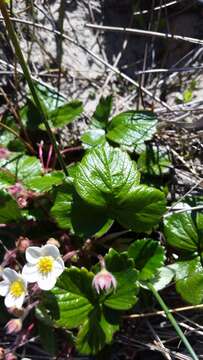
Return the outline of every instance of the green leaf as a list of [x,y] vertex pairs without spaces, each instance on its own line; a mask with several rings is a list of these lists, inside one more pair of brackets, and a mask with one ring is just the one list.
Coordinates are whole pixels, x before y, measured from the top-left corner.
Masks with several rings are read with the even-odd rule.
[[105,233],[105,226],[110,226],[113,222],[109,223],[110,221],[105,211],[94,207],[85,202],[75,191],[72,184],[67,184],[58,188],[54,204],[51,210],[51,213],[60,227],[64,229],[71,229],[79,236],[89,237],[99,232],[104,228]]
[[170,267],[175,270],[176,276],[176,288],[177,292],[181,295],[184,300],[192,304],[200,304],[203,299],[203,269],[199,257],[193,258],[195,259],[184,261],[178,262]]
[[144,281],[152,279],[156,274],[158,269],[162,266],[164,265],[165,255],[164,248],[156,241],[149,239],[143,239],[141,240],[137,240],[132,244],[131,245],[128,250],[128,256],[134,260],[135,264],[135,268],[139,270],[140,271],[139,276],[139,280]]
[[15,176],[8,171],[8,170],[1,168],[0,171],[0,189],[5,189],[5,188],[14,184],[15,184]]
[[128,147],[138,147],[143,144],[146,140],[150,140],[156,131],[156,126],[158,121],[156,116],[153,112],[147,111],[128,111],[119,114],[112,119],[108,126],[107,138],[112,141],[121,145]]
[[71,122],[78,116],[83,112],[83,105],[81,101],[75,100],[61,106],[50,112],[49,110],[48,115],[48,120],[50,120],[53,127],[59,128],[69,124]]
[[116,290],[107,295],[104,304],[109,307],[113,309],[120,310],[129,310],[137,301],[138,283],[137,285],[138,273],[133,267],[133,262],[128,258],[127,254],[123,253],[119,253],[112,249],[110,249],[108,254],[105,257],[106,266],[107,270],[111,272],[115,276],[117,283]]
[[86,144],[92,146],[96,146],[100,144],[104,144],[106,140],[105,135],[105,131],[102,129],[90,129],[81,136],[81,141]]
[[81,198],[80,198],[78,194],[74,192],[73,201],[71,209],[71,222],[75,233],[80,236],[89,237],[95,234],[101,230],[105,225],[109,223],[109,219],[107,213],[101,209],[88,204]]
[[181,213],[175,213],[171,215],[166,217],[164,221],[164,231],[167,243],[174,247],[179,249],[184,250],[191,252],[194,252],[198,250],[199,242],[197,231],[192,218],[191,212],[186,211]]
[[157,189],[149,187],[143,185],[141,186],[137,186],[132,190],[127,193],[125,197],[118,202],[115,208],[112,213],[119,223],[126,228],[132,229],[137,232],[144,232],[150,230],[153,226],[157,225],[165,211],[165,197],[163,193]]
[[16,177],[16,181],[25,181],[36,176],[40,175],[42,172],[42,170],[40,162],[36,157],[32,156],[23,155],[15,154],[15,152],[8,162],[7,160],[1,160],[0,165],[11,172]]
[[93,273],[87,271],[85,268],[79,269],[75,267],[71,267],[64,272],[61,276],[57,283],[57,287],[55,287],[52,292],[56,297],[58,303],[60,314],[60,318],[56,321],[57,325],[67,328],[73,328],[77,327],[81,324],[86,320],[88,315],[93,308],[93,304],[95,300],[93,291],[92,287]]
[[134,185],[139,183],[140,175],[136,168],[136,164],[132,161],[126,152],[124,152],[117,148],[114,149],[107,144],[104,144],[95,149],[91,149],[83,158],[80,164],[77,166],[75,180],[76,190],[82,198],[90,204],[102,207],[113,207],[116,200],[129,192],[129,191]]
[[42,192],[46,192],[52,189],[53,185],[54,186],[60,185],[63,181],[64,180],[64,176],[63,172],[59,171],[53,171],[50,173],[48,173],[42,176],[37,176],[32,178],[25,181],[24,182],[25,185],[30,189],[34,191]]
[[91,354],[94,355],[101,351],[103,347],[107,344],[111,343],[113,336],[114,332],[119,329],[118,325],[111,324],[106,320],[104,315],[99,308],[95,308],[89,315],[89,318],[85,321],[78,334],[76,342],[76,347],[78,351],[82,354],[87,355]]
[[112,97],[111,95],[104,98],[105,97],[101,97],[99,104],[98,104],[95,112],[93,115],[92,119],[92,123],[93,127],[95,127],[99,129],[105,129],[107,125],[110,114],[112,107]]
[[3,191],[2,189],[0,192],[0,224],[8,223],[12,222],[17,221],[21,218],[21,212],[15,200],[13,200],[11,196]]
[[72,184],[67,183],[59,187],[56,191],[56,195],[55,199],[54,204],[51,209],[51,214],[57,223],[60,228],[65,229],[72,229],[72,225],[70,217],[73,197],[73,188]]
[[38,328],[40,339],[40,341],[45,351],[54,356],[55,354],[56,356],[57,349],[56,340],[56,336],[54,330],[51,326],[49,326],[43,322],[39,322],[38,320]]
[[175,274],[174,270],[172,269],[168,266],[164,266],[159,269],[158,270],[156,275],[155,278],[152,279],[151,282],[156,290],[159,291],[165,288],[172,280]]

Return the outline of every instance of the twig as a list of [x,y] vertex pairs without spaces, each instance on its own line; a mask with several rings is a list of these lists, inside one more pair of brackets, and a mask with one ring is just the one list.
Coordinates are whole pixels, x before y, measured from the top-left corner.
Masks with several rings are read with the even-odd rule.
[[[158,311],[152,312],[138,314],[134,314],[123,316],[123,318],[128,319],[142,318],[156,316],[165,315],[165,312],[162,310]],[[176,313],[186,311],[202,309],[203,308],[203,304],[199,304],[201,305],[194,305],[182,307],[171,309],[169,309],[169,312],[174,313]]]
[[138,29],[121,27],[116,27],[100,25],[89,24],[90,23],[86,24],[86,27],[103,31],[117,32],[121,32],[138,35],[150,36],[154,36],[166,39],[169,39],[183,41],[192,43],[200,45],[203,45],[203,40],[189,37],[181,36],[183,35],[178,35],[167,33],[163,33],[152,31]]
[[[185,1],[186,0],[175,0],[168,3],[164,4],[163,4],[160,6],[154,7],[152,11],[157,11],[162,9],[168,7],[175,5],[178,3]],[[134,12],[134,14],[135,16],[140,15],[146,14],[149,13],[149,10],[145,9],[147,10],[142,10],[138,12]]]

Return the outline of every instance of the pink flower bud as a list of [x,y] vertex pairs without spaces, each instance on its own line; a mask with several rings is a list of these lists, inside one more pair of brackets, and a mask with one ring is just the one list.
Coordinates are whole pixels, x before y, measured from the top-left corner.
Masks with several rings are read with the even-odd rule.
[[0,347],[0,360],[3,360],[4,358],[5,353],[5,349],[2,347]]
[[92,285],[96,290],[98,294],[99,294],[101,290],[108,291],[112,288],[116,289],[117,283],[115,277],[109,272],[104,268],[100,271],[100,272],[95,275],[93,279]]
[[6,354],[4,359],[7,360],[17,360],[17,357],[12,353],[10,352]]
[[22,320],[20,319],[11,319],[11,321],[10,319],[6,325],[6,330],[7,334],[14,334],[19,332],[22,328]]
[[31,245],[31,241],[26,237],[21,236],[17,239],[16,244],[17,250],[22,253],[24,253],[29,246]]
[[8,187],[8,191],[10,194],[11,195],[15,197],[21,193],[24,189],[22,185],[21,184],[17,182],[17,183]]
[[0,159],[7,159],[9,157],[10,153],[11,152],[7,149],[2,147],[0,147]]

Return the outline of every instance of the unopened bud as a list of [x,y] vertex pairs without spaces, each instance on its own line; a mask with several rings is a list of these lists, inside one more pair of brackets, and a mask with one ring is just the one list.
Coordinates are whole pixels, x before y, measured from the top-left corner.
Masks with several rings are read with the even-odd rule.
[[96,290],[98,294],[103,290],[107,292],[108,292],[112,287],[115,291],[117,284],[115,277],[108,271],[104,268],[100,271],[100,272],[95,275],[92,282],[92,285]]
[[22,320],[20,319],[11,319],[11,321],[10,319],[6,325],[6,330],[7,334],[14,334],[19,332],[22,328]]
[[5,349],[2,347],[0,347],[0,360],[3,360],[4,358],[5,353]]
[[9,157],[10,153],[11,152],[7,149],[2,147],[0,147],[0,159],[7,159]]
[[60,244],[58,240],[54,238],[50,238],[47,240],[47,244],[55,245],[56,246],[59,248],[60,248]]
[[31,243],[29,239],[29,238],[21,236],[17,239],[16,244],[17,250],[22,253],[24,253],[29,246],[31,245]]
[[10,352],[6,354],[4,358],[6,360],[17,360],[17,357],[12,353]]

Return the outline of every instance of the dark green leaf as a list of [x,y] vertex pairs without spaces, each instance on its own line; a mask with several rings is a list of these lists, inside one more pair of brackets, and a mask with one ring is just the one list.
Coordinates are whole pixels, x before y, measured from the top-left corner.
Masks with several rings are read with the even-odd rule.
[[143,239],[141,240],[137,240],[129,247],[128,251],[128,255],[129,257],[134,259],[135,264],[135,268],[139,270],[140,271],[139,276],[139,280],[144,281],[151,279],[156,275],[157,271],[160,267],[164,265],[165,255],[164,248],[156,241],[149,239]]
[[111,121],[108,126],[107,138],[112,141],[121,145],[129,147],[138,147],[143,144],[146,140],[150,140],[156,131],[157,119],[156,115],[152,112],[148,111],[128,111],[120,114],[114,117]]
[[79,332],[77,337],[76,346],[78,350],[81,354],[95,354],[99,352],[104,346],[112,341],[113,336],[114,332],[118,330],[118,325],[112,325],[106,320],[104,315],[99,308],[95,308],[89,315],[89,317],[84,323]]
[[163,193],[157,189],[149,187],[143,185],[141,186],[137,186],[132,190],[127,193],[117,204],[112,213],[118,222],[126,228],[132,229],[137,232],[144,232],[150,230],[153,226],[157,225],[165,211],[165,197]]
[[73,228],[76,234],[82,236],[87,237],[91,236],[95,234],[105,226],[109,221],[107,213],[101,209],[95,207],[90,205],[87,203],[81,198],[80,198],[78,194],[74,192],[73,201],[71,211],[71,220]]
[[40,341],[45,351],[46,351],[53,356],[55,355],[57,351],[56,338],[56,336],[53,327],[47,325],[43,322],[38,322],[38,328],[40,339]]
[[191,260],[183,261],[174,264],[171,268],[175,270],[176,276],[176,288],[177,292],[181,295],[184,300],[192,304],[200,304],[203,299],[203,270],[199,256]]
[[83,105],[81,101],[75,100],[71,102],[61,106],[54,110],[50,112],[48,112],[48,118],[53,126],[57,128],[63,127],[71,122],[78,116],[83,112]]
[[133,268],[133,264],[132,260],[128,258],[127,254],[123,253],[119,253],[112,249],[110,249],[108,254],[105,257],[106,266],[108,271],[110,271],[115,277],[117,282],[117,286],[115,290],[108,294],[104,302],[105,305],[113,309],[120,310],[128,310],[136,303],[137,299],[138,286],[137,282],[138,276],[138,272]]
[[181,213],[175,213],[171,215],[166,217],[164,221],[164,231],[167,242],[172,246],[179,249],[184,250],[191,252],[197,251],[199,242],[198,236],[196,228],[192,219],[191,212],[186,211]]
[[71,267],[64,272],[61,276],[57,283],[57,287],[54,288],[53,293],[56,297],[58,304],[60,312],[60,318],[55,322],[60,326],[67,328],[73,328],[77,327],[85,321],[88,315],[93,308],[94,296],[92,287],[93,273],[87,271],[85,268],[79,269],[75,267]]
[[1,224],[8,223],[19,220],[21,217],[21,213],[19,208],[15,200],[12,199],[10,195],[1,190],[0,193],[0,222]]

